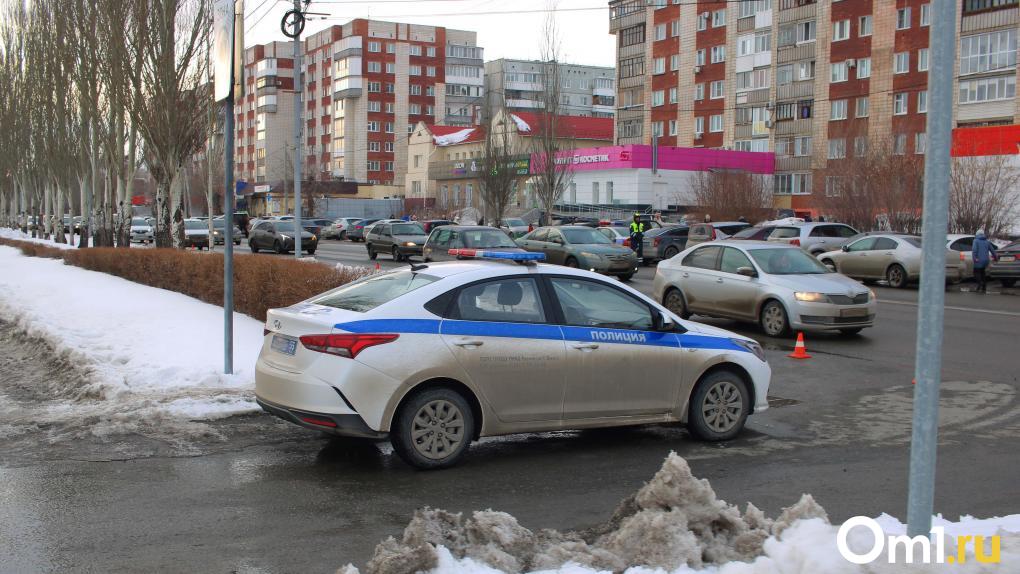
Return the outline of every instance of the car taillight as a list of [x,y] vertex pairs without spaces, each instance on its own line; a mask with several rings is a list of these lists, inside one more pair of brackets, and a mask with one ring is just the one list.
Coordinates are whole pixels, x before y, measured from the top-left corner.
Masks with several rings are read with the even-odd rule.
[[653,241],[653,245],[654,247],[658,247],[659,246],[661,242],[661,238],[655,238]]
[[622,244],[622,245],[626,247],[630,247],[631,245],[630,239],[629,238],[625,238]]
[[798,239],[792,239],[790,243],[795,246],[801,246],[801,241]]
[[392,342],[398,338],[398,334],[324,334],[320,335],[306,335],[299,338],[305,348],[315,351],[353,359],[363,350],[369,347]]
[[711,239],[714,240],[717,238],[716,228],[712,228],[711,231]]

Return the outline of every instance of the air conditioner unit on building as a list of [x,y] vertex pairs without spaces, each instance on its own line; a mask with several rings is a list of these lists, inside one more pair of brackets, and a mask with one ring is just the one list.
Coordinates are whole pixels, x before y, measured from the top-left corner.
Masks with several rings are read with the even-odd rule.
[[845,61],[847,68],[852,68],[856,66],[856,60],[854,59],[849,59]]
[[702,66],[695,66],[694,69],[694,74],[698,74],[701,73],[702,69]]

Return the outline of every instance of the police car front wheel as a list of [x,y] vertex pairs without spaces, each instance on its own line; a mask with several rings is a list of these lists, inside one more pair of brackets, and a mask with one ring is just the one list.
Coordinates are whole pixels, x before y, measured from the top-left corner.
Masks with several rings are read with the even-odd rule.
[[720,370],[711,373],[702,379],[697,386],[691,398],[688,419],[688,429],[695,438],[708,441],[719,441],[732,439],[743,429],[749,412],[750,399],[746,384],[740,376],[728,370]]
[[412,466],[424,470],[446,468],[457,464],[466,453],[470,444],[476,433],[474,415],[469,404],[461,394],[449,388],[433,388],[417,393],[406,399],[397,412],[391,430],[391,441],[398,456]]

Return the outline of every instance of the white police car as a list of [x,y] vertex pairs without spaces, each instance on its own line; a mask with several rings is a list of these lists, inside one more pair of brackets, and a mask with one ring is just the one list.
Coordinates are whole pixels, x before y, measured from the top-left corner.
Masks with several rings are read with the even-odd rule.
[[[738,435],[750,413],[765,411],[771,372],[760,346],[749,338],[682,319],[633,289],[595,273],[558,266],[475,259],[415,266],[373,275],[290,307],[268,311],[264,344],[256,367],[256,396],[264,410],[302,426],[343,436],[389,438],[399,456],[418,468],[440,468],[456,464],[477,437],[512,433],[673,422],[685,423],[693,435],[705,440],[726,440]],[[451,255],[528,261],[544,257],[534,253],[492,253],[451,249]]]

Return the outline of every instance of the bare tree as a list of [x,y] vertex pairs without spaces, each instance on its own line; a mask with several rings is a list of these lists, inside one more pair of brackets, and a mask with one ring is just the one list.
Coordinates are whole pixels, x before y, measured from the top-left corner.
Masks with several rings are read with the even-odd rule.
[[773,207],[773,192],[771,182],[767,176],[736,170],[698,171],[692,182],[692,188],[695,204],[718,220],[734,220],[743,217],[751,221],[759,221],[767,218]]
[[984,230],[989,237],[1003,236],[1009,232],[1020,214],[1018,207],[1020,200],[1020,171],[1014,163],[1014,156],[997,155],[993,156],[963,157],[954,158],[950,178],[950,229],[956,233],[974,233],[978,230]]
[[538,125],[530,126],[532,132],[531,139],[534,162],[532,166],[534,190],[543,207],[544,224],[550,224],[554,206],[561,198],[572,177],[572,165],[568,162],[557,161],[560,150],[570,147],[563,145],[563,139],[569,135],[562,132],[559,120],[561,113],[561,97],[560,38],[556,21],[555,3],[545,18],[541,51],[541,59],[543,63],[543,90],[539,97],[544,109],[536,113]]
[[512,136],[513,131],[511,127],[512,121],[503,104],[495,109],[487,103],[483,111],[483,124],[485,131],[482,155],[480,163],[479,190],[482,200],[485,220],[496,227],[502,222],[515,192],[516,172],[513,168],[514,150]]

